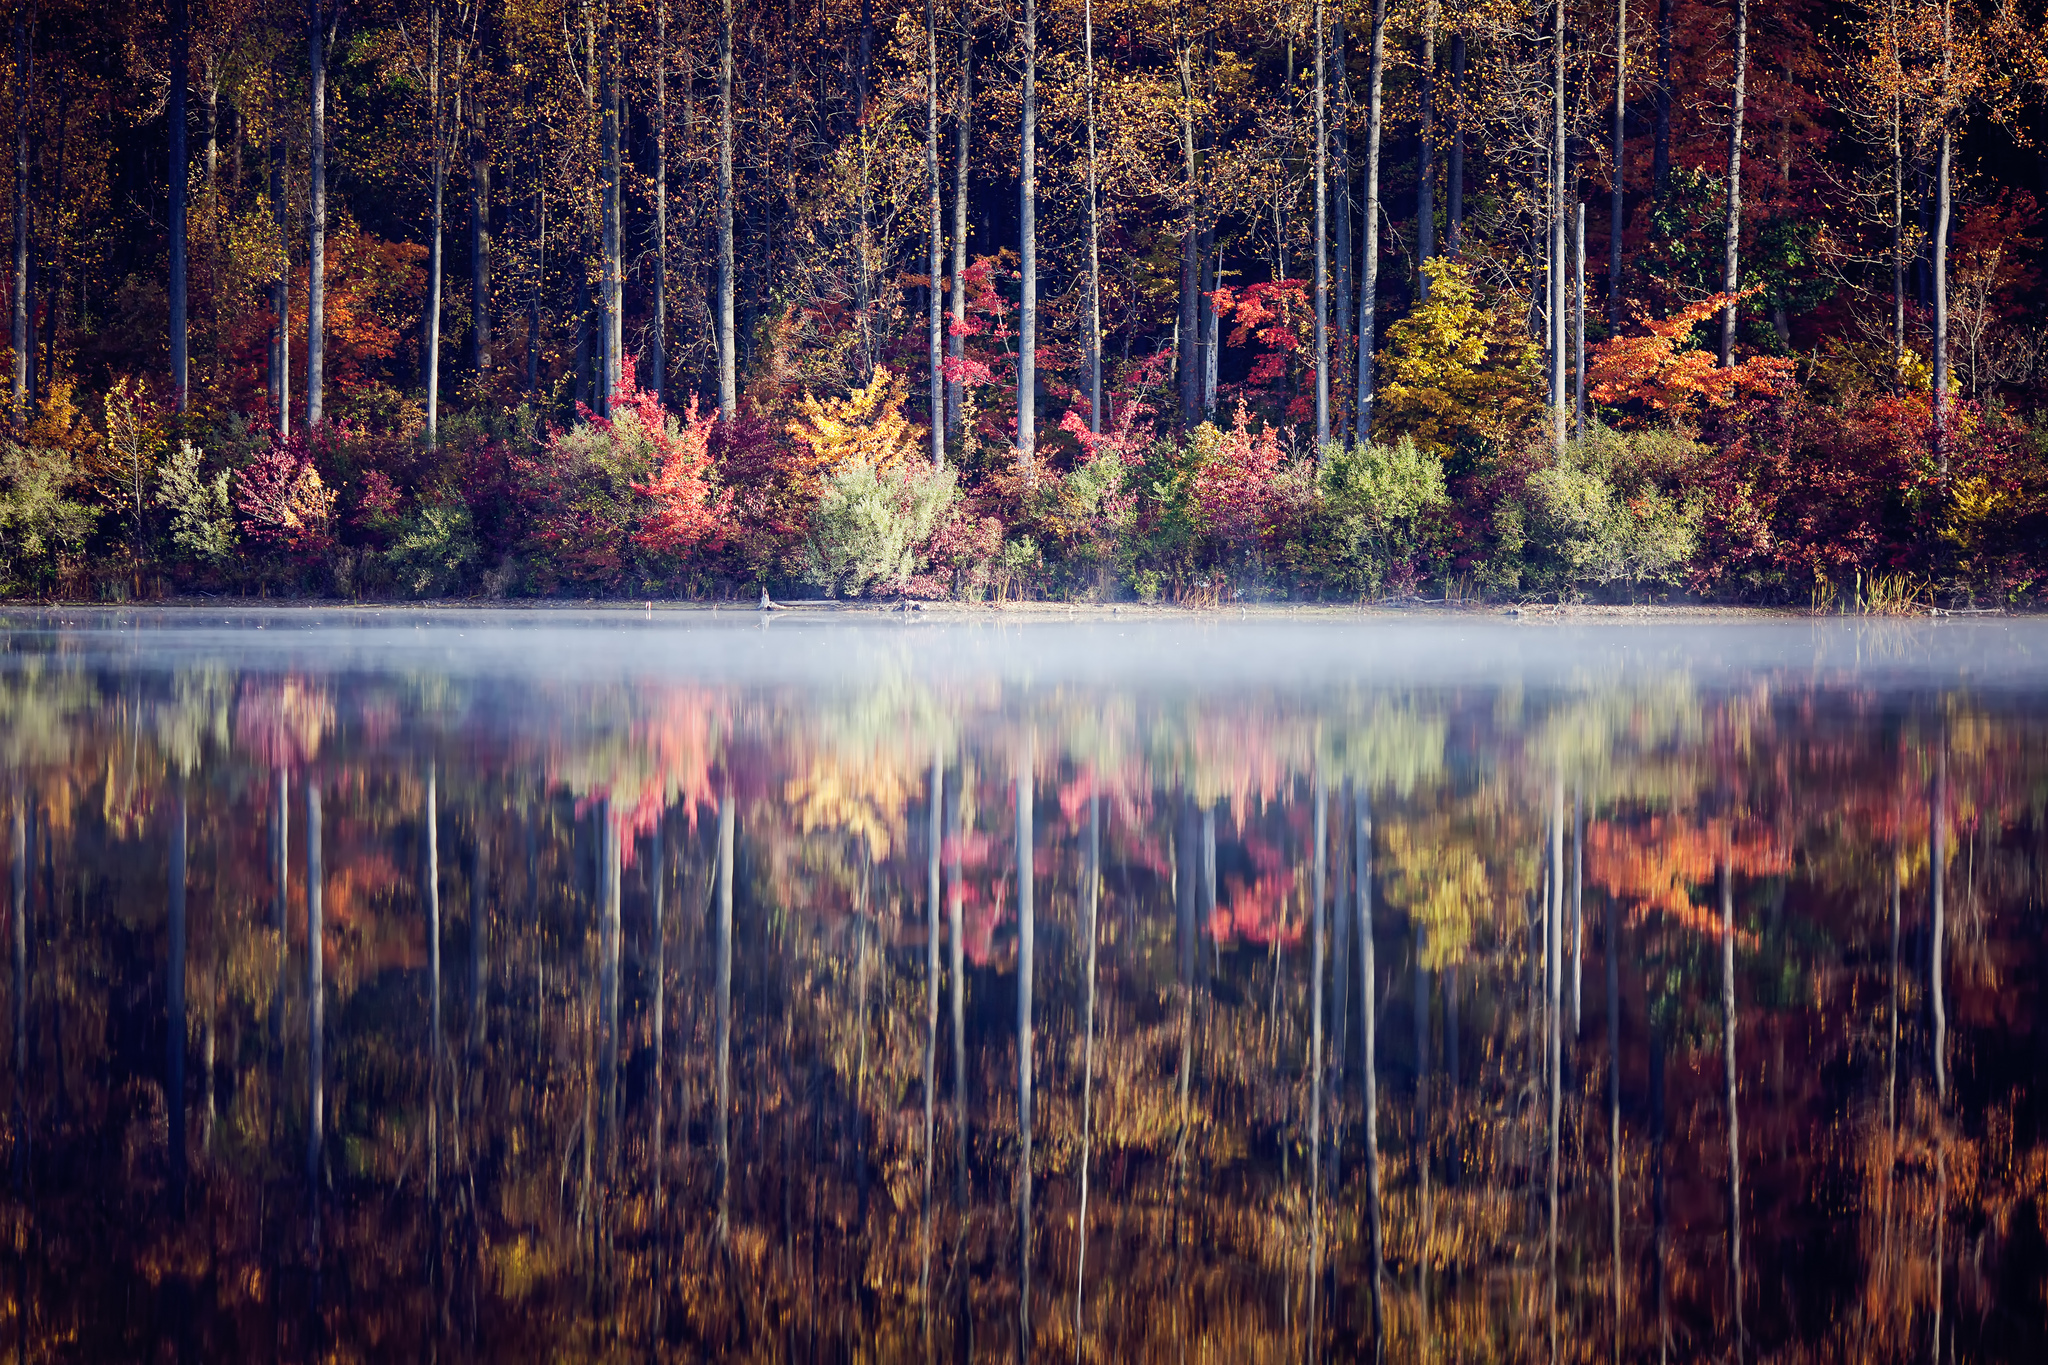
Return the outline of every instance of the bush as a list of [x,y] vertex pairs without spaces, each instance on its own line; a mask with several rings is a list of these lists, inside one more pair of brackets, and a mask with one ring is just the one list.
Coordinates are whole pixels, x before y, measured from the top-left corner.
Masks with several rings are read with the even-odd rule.
[[67,496],[77,472],[71,455],[59,450],[25,447],[10,443],[0,448],[0,590],[12,592],[48,587],[54,580],[60,557],[81,548],[99,516],[94,509]]
[[444,597],[461,591],[482,558],[468,505],[458,499],[421,505],[406,523],[385,556],[399,590],[416,597]]
[[956,478],[951,468],[935,471],[912,460],[889,472],[880,471],[862,455],[857,455],[825,479],[801,552],[804,579],[823,588],[831,596],[904,590],[919,567],[920,551],[926,548],[956,498]]
[[159,468],[155,503],[170,512],[170,539],[175,550],[197,565],[211,567],[225,562],[233,552],[237,541],[230,490],[231,472],[223,468],[209,478],[203,472],[203,454],[188,441],[180,441],[178,450],[170,455]]
[[1668,432],[1624,433],[1596,426],[1584,441],[1569,444],[1559,459],[1534,473],[1528,481],[1527,530],[1535,584],[1558,589],[1670,586],[1681,583],[1699,542],[1701,514],[1698,500],[1679,491],[1686,474],[1705,454],[1697,444]]
[[1390,584],[1410,585],[1423,576],[1438,511],[1448,506],[1443,460],[1405,434],[1391,445],[1330,445],[1318,470],[1304,465],[1291,472],[1280,554],[1283,563],[1308,591],[1357,598],[1380,592]]

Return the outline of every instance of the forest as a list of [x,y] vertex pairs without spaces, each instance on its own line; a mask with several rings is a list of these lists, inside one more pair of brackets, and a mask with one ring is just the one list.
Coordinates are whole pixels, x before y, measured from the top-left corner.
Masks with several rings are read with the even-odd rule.
[[2048,71],[2034,0],[1402,0],[956,0],[674,1],[670,0],[23,0],[12,7],[0,125],[13,215],[0,495],[0,595],[88,602],[210,597],[1046,599],[1071,602],[1719,601],[1879,613],[2028,607],[2048,589],[2048,314],[2041,305]]
[[1990,690],[1886,696],[1795,662],[1724,690],[1677,667],[1617,683],[1162,694],[1113,685],[996,686],[885,667],[829,689],[664,680],[516,680],[431,666],[349,674],[103,667],[57,653],[0,678],[10,933],[0,956],[0,1332],[25,1358],[1288,1361],[2028,1360],[2048,1337],[2048,1033],[2040,1009],[2044,726]]

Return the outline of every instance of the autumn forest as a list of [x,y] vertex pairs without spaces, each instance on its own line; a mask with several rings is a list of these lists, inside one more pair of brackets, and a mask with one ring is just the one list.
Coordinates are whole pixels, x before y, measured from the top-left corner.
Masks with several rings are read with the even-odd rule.
[[2013,0],[1280,0],[1241,5],[1145,0],[716,0],[167,0],[117,5],[25,0],[12,8],[0,141],[12,154],[6,443],[0,447],[0,593],[91,602],[226,595],[465,598],[798,596],[1096,601],[1717,600],[1881,613],[2032,604],[2048,582],[2048,320],[2040,306],[2048,69],[2039,14]]

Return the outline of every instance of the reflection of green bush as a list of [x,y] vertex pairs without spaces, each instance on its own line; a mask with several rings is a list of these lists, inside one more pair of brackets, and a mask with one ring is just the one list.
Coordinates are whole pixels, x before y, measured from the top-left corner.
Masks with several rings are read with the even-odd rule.
[[828,477],[812,514],[809,533],[802,549],[803,577],[832,595],[900,590],[916,570],[919,550],[930,540],[957,495],[953,469],[932,470],[915,460],[896,471],[879,471],[863,457],[855,457]]
[[91,532],[99,514],[93,509],[66,496],[77,472],[71,456],[62,450],[23,447],[10,443],[0,448],[0,592],[33,591],[53,583],[61,555],[78,551]]
[[1673,434],[1653,431],[1626,433],[1595,426],[1584,441],[1569,444],[1561,456],[1529,478],[1525,521],[1531,586],[1558,590],[1666,587],[1679,584],[1697,543],[1701,512],[1697,501],[1678,490],[1682,475],[1703,452],[1695,443]]

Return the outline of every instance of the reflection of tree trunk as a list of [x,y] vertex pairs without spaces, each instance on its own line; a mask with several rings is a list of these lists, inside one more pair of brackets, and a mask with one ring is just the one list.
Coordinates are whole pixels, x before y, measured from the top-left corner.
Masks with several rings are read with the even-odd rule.
[[1331,875],[1329,897],[1335,928],[1332,970],[1334,985],[1334,1010],[1330,1033],[1336,1044],[1331,1060],[1333,1068],[1331,1103],[1330,1172],[1326,1186],[1334,1195],[1342,1190],[1343,1121],[1348,1037],[1348,1014],[1353,917],[1348,912],[1350,904],[1342,830],[1350,803],[1350,783],[1347,778],[1337,797],[1338,826],[1330,845],[1329,863]]
[[1189,1143],[1191,1139],[1189,1102],[1191,1081],[1193,982],[1198,945],[1196,921],[1197,869],[1195,864],[1199,826],[1193,801],[1184,797],[1174,847],[1176,912],[1179,955],[1179,982],[1181,1013],[1181,1042],[1177,1084],[1178,1118],[1174,1160],[1176,1184],[1174,1203],[1173,1233],[1176,1258],[1181,1250],[1181,1218]]
[[[651,1031],[652,1059],[650,1177],[650,1221],[658,1250],[665,1247],[665,1002],[666,962],[665,909],[666,857],[665,818],[658,818],[651,839],[653,968],[651,986]],[[665,1296],[657,1294],[656,1303],[658,1315]]]
[[270,1024],[272,1048],[281,1046],[285,992],[288,880],[289,779],[286,770],[280,765],[274,775],[274,810],[270,834],[270,847],[273,882],[272,927],[278,939],[277,977],[272,1000]]
[[1088,1235],[1088,1206],[1092,1133],[1092,1048],[1097,985],[1096,969],[1101,871],[1100,802],[1098,793],[1090,792],[1087,853],[1081,890],[1086,933],[1084,1034],[1083,1039],[1083,1085],[1081,1119],[1081,1156],[1077,1239],[1075,1319],[1077,1361],[1082,1353],[1085,1340],[1085,1271]]
[[1455,1188],[1461,1176],[1461,1148],[1458,1129],[1460,1106],[1459,973],[1457,963],[1451,962],[1445,968],[1443,1002],[1443,1029],[1447,1092],[1446,1131],[1446,1185]]
[[317,780],[307,780],[306,891],[308,935],[307,939],[309,1116],[306,1170],[311,1196],[315,1261],[317,1269],[320,1220],[319,1186],[324,1132],[324,1021],[323,902],[324,894],[322,800]]
[[717,1194],[716,1241],[722,1250],[729,1245],[731,1164],[729,1131],[733,893],[734,810],[732,797],[728,794],[720,799],[717,854],[716,1063],[717,1108],[713,1132],[717,1146]]
[[956,1319],[956,1350],[962,1362],[970,1358],[972,1350],[971,1276],[960,1272],[959,1261],[970,1223],[969,1120],[965,1036],[965,971],[963,925],[964,888],[959,845],[968,806],[971,773],[963,767],[952,815],[953,836],[948,856],[948,923],[950,999],[953,1053],[953,1118],[955,1130],[956,1197],[958,1220],[955,1274],[959,1295]]
[[1721,1000],[1724,1023],[1724,1070],[1729,1159],[1729,1266],[1731,1302],[1735,1341],[1735,1357],[1739,1365],[1745,1349],[1741,1225],[1741,1168],[1737,1103],[1736,1018],[1734,962],[1732,870],[1724,856],[1721,874],[1722,948],[1722,977]]
[[1548,1035],[1549,1124],[1548,1217],[1549,1229],[1549,1329],[1550,1357],[1553,1363],[1559,1359],[1559,1285],[1558,1281],[1562,1036],[1561,1018],[1564,806],[1561,776],[1554,784],[1551,817],[1550,897],[1545,918],[1546,983],[1543,1015]]
[[169,857],[169,957],[167,975],[167,1031],[166,1080],[173,1211],[180,1217],[183,1213],[187,1164],[185,1079],[187,1038],[186,991],[187,924],[186,920],[188,811],[186,785],[181,777],[177,783]]
[[1886,1115],[1888,1138],[1880,1260],[1881,1272],[1889,1279],[1891,1264],[1891,1237],[1893,1184],[1897,1166],[1898,1126],[1897,1090],[1898,1076],[1901,943],[1901,854],[1895,847],[1892,861],[1890,893],[1890,939],[1891,955],[1889,1021],[1890,1034],[1886,1094]]
[[1027,747],[1016,776],[1018,912],[1018,1007],[1017,1028],[1020,1149],[1018,1170],[1019,1302],[1017,1357],[1021,1361],[1031,1358],[1033,1341],[1031,1322],[1032,1269],[1033,1005],[1035,935],[1033,823],[1034,779],[1031,751]]
[[[1583,940],[1584,936],[1583,905],[1584,861],[1584,812],[1582,795],[1574,792],[1573,805],[1572,974],[1571,995],[1571,1011],[1575,1038],[1582,1027]],[[1583,324],[1579,326],[1580,350],[1579,382],[1582,390],[1584,377],[1583,354]]]
[[1611,1258],[1611,1359],[1618,1365],[1620,1354],[1622,1302],[1621,1147],[1620,1072],[1619,1048],[1621,1005],[1619,990],[1620,935],[1615,897],[1611,893],[1606,897],[1604,942],[1609,1048],[1609,1159]]
[[490,837],[488,826],[479,818],[473,846],[470,872],[471,972],[471,1045],[478,1058],[478,1076],[482,1075],[481,1054],[487,1038],[488,940]]
[[425,844],[422,895],[426,907],[430,992],[430,1026],[428,1036],[430,1075],[428,1123],[428,1189],[430,1204],[438,1200],[439,1146],[439,1103],[441,1095],[441,1031],[442,1007],[441,932],[438,880],[438,833],[437,772],[430,762],[426,776],[423,818]]
[[1356,791],[1354,811],[1354,871],[1359,925],[1359,1008],[1362,1032],[1362,1065],[1368,1232],[1371,1261],[1371,1306],[1372,1332],[1376,1357],[1384,1354],[1384,1324],[1382,1294],[1384,1246],[1381,1212],[1381,1178],[1377,1126],[1376,1035],[1371,849],[1372,827],[1368,791],[1362,786]]
[[[935,1123],[935,1082],[937,1034],[939,1014],[939,903],[941,892],[941,869],[943,793],[943,755],[936,753],[929,786],[926,974],[927,978],[927,1043],[924,1060],[924,1167],[920,1227],[921,1257],[919,1296],[923,1334],[929,1349],[931,1321],[930,1301]],[[934,405],[934,428],[942,427],[943,395]],[[937,278],[934,274],[931,287],[936,298]]]
[[1945,1102],[1948,1076],[1946,1058],[1947,1022],[1945,1003],[1943,959],[1945,940],[1945,871],[1947,855],[1947,829],[1945,815],[1947,796],[1947,764],[1945,748],[1937,753],[1935,775],[1930,794],[1930,893],[1931,929],[1929,982],[1934,1037],[1933,1064],[1938,1100]]
[[1652,1017],[1650,1032],[1649,1081],[1651,1117],[1652,1218],[1653,1230],[1651,1267],[1656,1310],[1660,1365],[1668,1360],[1671,1344],[1669,1320],[1669,1278],[1666,1261],[1667,1217],[1667,1191],[1665,1165],[1666,1129],[1666,1043],[1663,1024]]
[[[600,1038],[602,1156],[607,1192],[616,1168],[618,1137],[618,1062],[619,1048],[622,872],[622,833],[620,814],[608,799],[601,809],[601,836],[603,852],[600,929],[600,1004],[602,1015]],[[603,1231],[610,1234],[608,1222]]]
[[[1320,768],[1315,775],[1313,823],[1312,922],[1312,1032],[1311,1049],[1312,1097],[1310,1111],[1310,1228],[1311,1262],[1308,1286],[1309,1300],[1308,1328],[1312,1356],[1320,1339],[1317,1316],[1322,1268],[1322,1230],[1321,1226],[1324,1030],[1323,1010],[1326,919],[1327,845],[1327,793]],[[1318,241],[1318,271],[1320,280],[1322,243]]]
[[10,829],[11,885],[11,938],[13,979],[14,1135],[13,1184],[18,1195],[27,1186],[29,1135],[27,1104],[27,1065],[28,981],[26,955],[26,922],[28,906],[27,791],[18,789],[13,805]]
[[1433,1226],[1431,1143],[1429,1019],[1431,976],[1425,965],[1426,927],[1419,923],[1414,926],[1413,1020],[1415,1029],[1416,1067],[1415,1124],[1413,1147],[1417,1170],[1420,1205],[1422,1254],[1417,1257],[1417,1277],[1423,1356],[1427,1360],[1430,1347],[1429,1281],[1430,1260],[1428,1252]]

